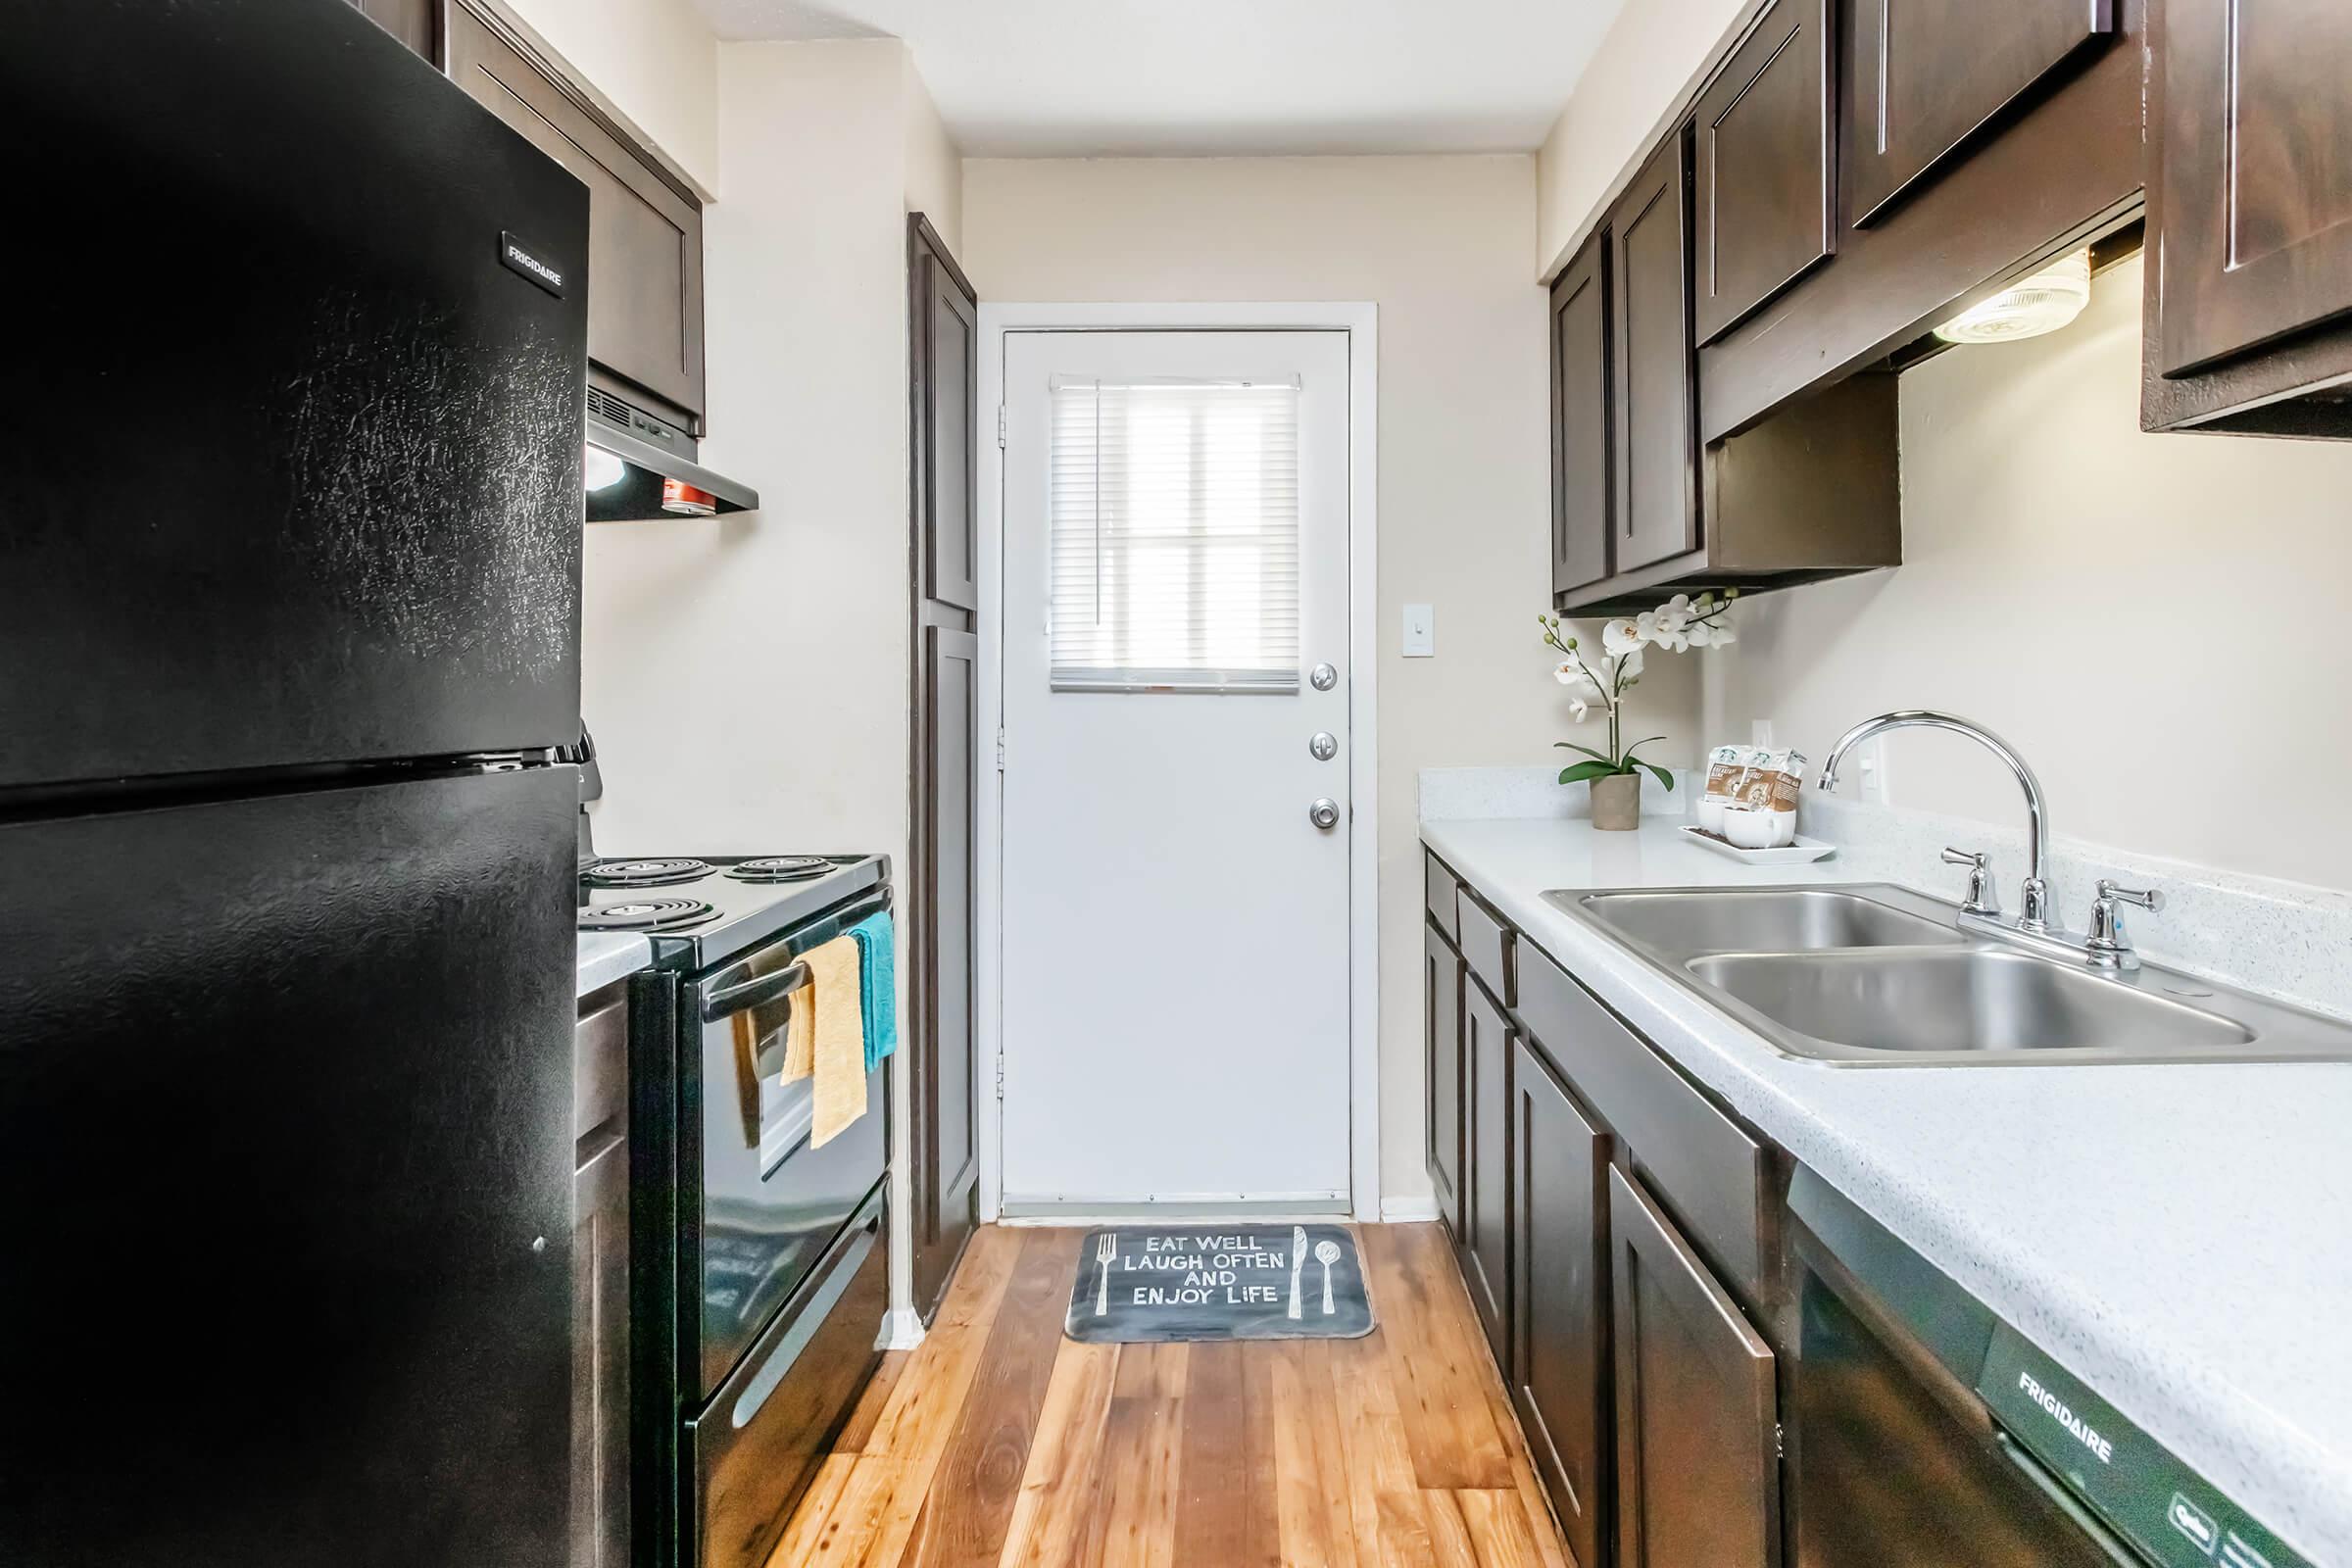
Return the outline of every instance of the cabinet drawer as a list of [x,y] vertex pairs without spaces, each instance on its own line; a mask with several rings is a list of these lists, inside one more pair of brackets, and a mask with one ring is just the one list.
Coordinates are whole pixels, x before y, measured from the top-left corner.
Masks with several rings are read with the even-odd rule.
[[1766,1151],[1544,954],[1529,947],[1520,954],[1520,1017],[1533,1043],[1613,1131],[1649,1187],[1690,1237],[1737,1285],[1752,1294],[1761,1292],[1766,1273],[1764,1205],[1770,1191]]
[[1448,939],[1459,942],[1459,929],[1457,914],[1457,883],[1451,874],[1436,858],[1425,851],[1425,902],[1428,914]]
[[613,987],[606,1001],[581,1013],[575,1028],[573,1078],[573,1135],[577,1140],[610,1123],[616,1132],[624,1128],[627,1098],[627,1007],[625,987]]
[[1466,890],[1458,902],[1459,947],[1472,971],[1493,996],[1506,1007],[1516,1004],[1511,959],[1514,933],[1510,928]]

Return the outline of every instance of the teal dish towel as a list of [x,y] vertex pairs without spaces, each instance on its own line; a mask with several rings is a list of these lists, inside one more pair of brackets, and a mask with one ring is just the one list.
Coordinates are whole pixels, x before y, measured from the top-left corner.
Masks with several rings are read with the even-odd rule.
[[850,929],[858,945],[861,961],[861,1003],[865,1065],[868,1072],[896,1052],[898,1040],[895,995],[895,934],[892,913],[886,909],[865,917]]

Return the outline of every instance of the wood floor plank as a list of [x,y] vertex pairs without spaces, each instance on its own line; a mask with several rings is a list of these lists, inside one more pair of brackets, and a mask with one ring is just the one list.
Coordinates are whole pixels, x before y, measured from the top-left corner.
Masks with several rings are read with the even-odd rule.
[[1456,1492],[1441,1489],[1429,1489],[1420,1494],[1431,1546],[1430,1561],[1434,1568],[1480,1568],[1468,1522]]
[[1240,1343],[1201,1344],[1190,1347],[1174,1558],[1178,1565],[1212,1564],[1241,1568],[1281,1568],[1282,1556],[1276,1502],[1269,1367],[1250,1346]]
[[1278,1520],[1285,1562],[1330,1568],[1358,1568],[1357,1537],[1339,1402],[1332,1383],[1327,1342],[1274,1342],[1263,1348],[1273,1366]]
[[1538,1568],[1541,1560],[1520,1496],[1515,1491],[1472,1490],[1457,1494],[1480,1568]]
[[836,1499],[820,1525],[803,1535],[797,1517],[770,1561],[770,1568],[890,1568],[880,1544],[885,1518],[906,1481],[904,1462],[881,1455],[861,1454],[850,1458],[850,1469]]
[[1345,1450],[1359,1559],[1413,1566],[1427,1561],[1430,1553],[1426,1521],[1399,1404],[1391,1342],[1384,1331],[1360,1339],[1326,1343],[1342,1417],[1341,1434]]
[[859,1455],[854,1450],[837,1449],[822,1461],[813,1480],[798,1504],[783,1536],[769,1557],[769,1568],[788,1568],[815,1557],[818,1543],[846,1492]]
[[1399,1407],[1418,1482],[1426,1490],[1496,1489],[1512,1486],[1509,1456],[1483,1380],[1493,1377],[1492,1360],[1442,1231],[1437,1226],[1367,1226],[1368,1261],[1380,1283],[1385,1309],[1384,1330],[1391,1342],[1410,1348],[1395,1358]]
[[994,1568],[1004,1547],[1061,1340],[1063,1313],[1077,1264],[1075,1233],[1039,1230],[1024,1234],[959,1414],[914,1524],[903,1561],[910,1568]]
[[1096,1467],[1103,1450],[1103,1437],[1120,1350],[1116,1345],[1086,1345],[1064,1339],[1059,1347],[1000,1561],[1004,1568],[1074,1568],[1084,1537]]
[[833,1446],[833,1452],[856,1454],[863,1451],[870,1441],[881,1411],[885,1408],[914,1352],[900,1350],[886,1352]]
[[1175,1519],[1189,1349],[1184,1344],[1123,1346],[1103,1433],[1102,1460],[1096,1473],[1083,1563],[1089,1568],[1174,1568]]

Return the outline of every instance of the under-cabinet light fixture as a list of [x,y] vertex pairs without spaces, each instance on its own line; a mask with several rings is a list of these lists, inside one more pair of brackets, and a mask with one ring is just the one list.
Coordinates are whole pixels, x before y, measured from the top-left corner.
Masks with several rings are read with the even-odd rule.
[[626,477],[626,466],[620,458],[591,444],[584,447],[584,489],[591,491],[603,490],[620,482]]
[[2090,289],[2090,253],[2084,248],[2027,276],[1935,329],[1936,337],[1956,345],[2004,342],[2050,333],[2071,323],[2088,304]]

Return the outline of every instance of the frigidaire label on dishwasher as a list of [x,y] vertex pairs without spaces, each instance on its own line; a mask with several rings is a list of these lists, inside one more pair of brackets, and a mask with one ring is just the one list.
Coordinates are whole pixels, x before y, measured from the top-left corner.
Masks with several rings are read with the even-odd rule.
[[2094,1513],[2152,1559],[2171,1568],[2312,1568],[2310,1562],[2250,1518],[2212,1486],[2132,1425],[2091,1390],[2003,1323],[1995,1329],[1977,1390],[2009,1437],[2056,1474]]

